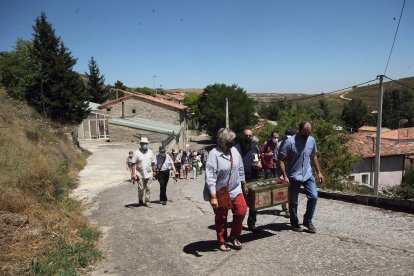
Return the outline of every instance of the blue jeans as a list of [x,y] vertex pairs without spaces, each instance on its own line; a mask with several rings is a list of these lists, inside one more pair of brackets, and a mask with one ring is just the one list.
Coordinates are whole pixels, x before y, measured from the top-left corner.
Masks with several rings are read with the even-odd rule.
[[297,215],[298,197],[300,186],[303,185],[305,189],[307,200],[306,212],[304,215],[303,224],[306,225],[312,223],[312,220],[316,207],[318,195],[315,179],[312,175],[308,180],[301,182],[303,181],[290,180],[290,198],[289,200],[290,220],[292,227],[298,226],[299,224]]

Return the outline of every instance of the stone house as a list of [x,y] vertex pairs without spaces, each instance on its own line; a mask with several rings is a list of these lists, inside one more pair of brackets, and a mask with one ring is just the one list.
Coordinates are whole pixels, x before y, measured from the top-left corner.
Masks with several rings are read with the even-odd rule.
[[[113,141],[136,142],[144,135],[154,142],[159,142],[164,144],[167,139],[173,144],[179,147],[184,147],[186,142],[187,126],[186,114],[187,106],[166,99],[158,98],[138,93],[133,93],[123,91],[127,95],[118,99],[109,101],[97,106],[93,112],[105,117],[104,129],[106,136],[104,137]],[[94,139],[94,137],[84,135],[84,139]],[[89,123],[82,123],[83,126]]]
[[[380,190],[394,186],[400,185],[404,174],[407,169],[414,168],[414,143],[398,143],[398,142],[385,139],[381,139],[380,170],[379,182],[378,184]],[[373,187],[374,183],[375,159],[375,135],[364,133],[353,133],[347,145],[351,153],[362,157],[362,161],[354,166],[350,178],[357,183],[368,185]]]

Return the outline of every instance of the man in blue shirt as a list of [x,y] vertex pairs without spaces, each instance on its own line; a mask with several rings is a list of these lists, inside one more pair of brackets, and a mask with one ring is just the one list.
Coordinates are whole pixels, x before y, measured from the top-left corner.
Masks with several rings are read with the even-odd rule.
[[298,197],[300,186],[303,185],[305,189],[308,200],[307,202],[306,213],[304,214],[303,225],[308,228],[309,233],[316,233],[316,229],[312,222],[312,220],[316,207],[318,195],[315,179],[312,173],[311,159],[317,174],[317,178],[319,182],[323,182],[323,178],[316,153],[317,149],[315,139],[310,135],[311,131],[311,125],[308,121],[304,121],[299,124],[299,130],[297,134],[288,139],[281,149],[278,157],[280,169],[286,182],[290,182],[290,197],[289,201],[290,217],[291,226],[293,231],[301,232],[302,228],[300,227],[297,215]]
[[248,190],[246,187],[246,182],[250,182],[257,179],[257,171],[261,169],[261,165],[258,159],[259,155],[259,149],[256,145],[252,143],[253,131],[249,129],[245,129],[243,133],[244,136],[241,142],[234,147],[239,151],[242,158],[244,169],[245,178],[245,182],[242,182],[243,190],[245,197],[245,199],[249,207],[249,212],[247,222],[249,230],[253,232],[259,232],[255,225],[257,220],[257,211],[250,209],[251,203],[249,197],[247,196]]

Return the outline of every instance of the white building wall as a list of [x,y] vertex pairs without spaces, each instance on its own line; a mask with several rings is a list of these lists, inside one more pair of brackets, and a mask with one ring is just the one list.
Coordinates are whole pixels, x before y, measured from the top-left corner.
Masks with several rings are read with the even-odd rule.
[[[379,190],[380,190],[400,185],[402,180],[402,171],[395,171],[391,172],[380,172],[379,181]],[[374,183],[374,181],[375,173],[367,172],[363,172],[361,173],[354,173],[350,175],[354,177],[354,181],[358,183],[363,184],[369,185],[373,187]],[[366,183],[363,183],[363,175],[366,175],[367,180]]]

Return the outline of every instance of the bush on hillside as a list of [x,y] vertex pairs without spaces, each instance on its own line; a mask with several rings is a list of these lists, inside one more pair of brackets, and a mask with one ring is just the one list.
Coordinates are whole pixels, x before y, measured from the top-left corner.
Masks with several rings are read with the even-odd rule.
[[[68,193],[76,184],[76,178],[79,172],[86,163],[88,153],[80,151],[67,141],[62,132],[62,125],[55,124],[44,118],[32,108],[28,107],[22,101],[10,99],[4,90],[0,88],[0,227],[0,275],[25,275],[31,272],[36,275],[69,275],[79,267],[86,266],[99,255],[95,250],[96,233],[93,237],[85,229],[95,230],[89,226],[80,203],[68,197]],[[58,272],[54,269],[62,262],[65,257],[65,267],[60,267]],[[53,256],[63,256],[55,260]]]

